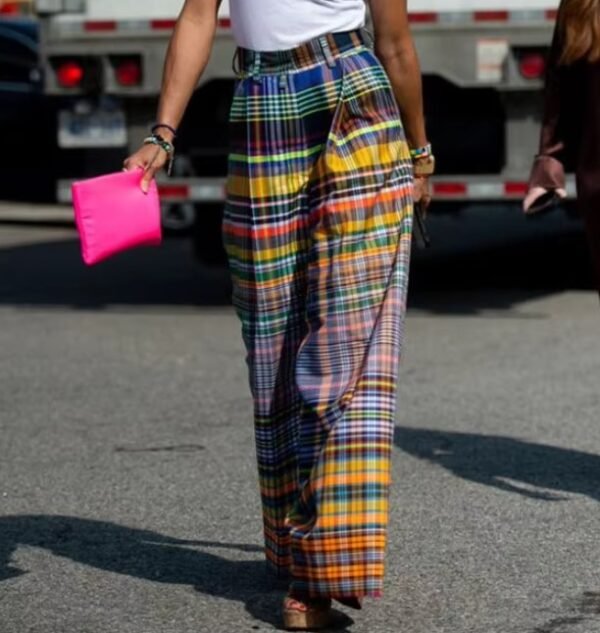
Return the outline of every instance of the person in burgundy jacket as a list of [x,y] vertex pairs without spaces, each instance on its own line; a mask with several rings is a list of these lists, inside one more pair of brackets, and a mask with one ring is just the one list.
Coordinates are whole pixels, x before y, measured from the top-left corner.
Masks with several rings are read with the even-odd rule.
[[531,175],[529,192],[524,202],[525,213],[535,213],[542,205],[547,193],[552,193],[561,198],[566,197],[565,182],[565,171],[573,168],[576,174],[578,205],[584,221],[593,260],[597,288],[600,293],[600,0],[561,0],[556,28],[550,54],[546,82],[546,97],[539,153],[535,159]]

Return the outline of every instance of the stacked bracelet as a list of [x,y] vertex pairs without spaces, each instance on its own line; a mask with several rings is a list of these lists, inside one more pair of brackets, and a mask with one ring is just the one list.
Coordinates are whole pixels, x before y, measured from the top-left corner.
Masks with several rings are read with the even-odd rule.
[[157,146],[164,150],[167,153],[168,157],[167,173],[170,176],[172,172],[173,163],[175,151],[174,145],[165,139],[161,136],[157,134],[153,133],[148,137],[144,139],[143,144],[146,145],[152,144]]
[[430,157],[432,154],[432,146],[430,142],[426,145],[418,148],[410,149],[410,155],[413,161],[421,159]]

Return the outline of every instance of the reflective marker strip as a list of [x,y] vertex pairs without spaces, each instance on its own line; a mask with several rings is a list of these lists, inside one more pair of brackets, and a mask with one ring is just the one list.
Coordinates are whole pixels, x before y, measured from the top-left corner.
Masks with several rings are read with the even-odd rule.
[[439,14],[435,13],[409,13],[409,22],[415,24],[415,23],[419,24],[428,23],[436,23],[439,19]]
[[162,200],[188,200],[191,198],[190,193],[190,187],[186,185],[173,185],[160,183],[158,186],[159,194]]
[[[98,33],[127,31],[129,33],[133,30],[131,25],[135,25],[139,31],[161,31],[172,30],[175,26],[177,21],[174,19],[156,19],[158,20],[144,21],[135,20],[117,21],[106,20],[102,21],[84,21],[80,23],[82,31],[90,33]],[[231,28],[231,20],[228,18],[220,18],[217,23],[218,29],[227,30]]]
[[504,192],[506,196],[510,196],[523,197],[527,194],[529,188],[527,182],[508,182],[504,184]]
[[[153,20],[149,23],[152,30],[172,30],[176,26],[177,20]],[[231,29],[231,20],[228,18],[219,18],[217,25],[219,29]]]
[[473,200],[488,200],[519,199],[524,197],[528,190],[528,183],[512,181],[506,182],[470,182],[434,181],[432,186],[434,198],[442,200],[445,199],[449,200],[453,199],[460,200],[468,199]]
[[490,199],[494,200],[503,199],[505,195],[505,191],[503,183],[471,183],[467,188],[468,197],[474,199]]
[[116,21],[87,21],[83,24],[85,32],[111,32],[117,30],[118,25]]
[[477,11],[473,13],[473,21],[478,22],[488,22],[492,21],[497,22],[502,22],[509,21],[511,15],[509,11]]
[[[414,12],[409,14],[409,19],[412,24],[424,26],[438,24],[454,25],[458,24],[505,23],[519,23],[549,21],[555,21],[557,16],[557,9],[519,10],[444,12]],[[81,32],[98,34],[118,32],[126,32],[130,34],[134,31],[145,32],[170,31],[176,26],[176,19],[155,19],[150,21],[142,20],[126,20],[122,21],[104,20],[90,20],[78,22],[71,22],[63,24],[59,22],[56,26],[61,33],[73,35]],[[231,18],[219,18],[217,25],[220,30],[231,30]]]
[[452,182],[433,182],[433,190],[434,196],[439,196],[465,198],[467,195],[468,189],[467,184]]
[[162,202],[178,202],[182,201],[203,202],[213,202],[215,203],[224,202],[226,197],[225,181],[208,179],[207,180],[197,179],[193,179],[187,182],[159,182],[158,188]]
[[547,21],[555,21],[557,16],[557,9],[542,10],[516,10],[512,11],[506,10],[495,11],[433,12],[425,12],[409,13],[409,21],[415,25],[441,24],[498,23],[517,23]]
[[[158,185],[159,194],[162,202],[169,204],[175,204],[184,202],[201,203],[224,203],[226,196],[225,179],[203,179],[174,179],[170,181],[159,180]],[[57,202],[65,204],[70,204],[72,200],[71,195],[72,180],[59,180],[57,184]]]
[[176,20],[166,20],[153,20],[149,23],[152,30],[172,30],[176,24]]
[[[433,180],[432,185],[434,199],[441,200],[454,200],[458,201],[465,200],[497,201],[508,200],[522,200],[528,192],[528,183],[524,181],[487,181],[481,180],[467,181]],[[570,178],[567,182],[567,190],[569,197],[574,197],[576,193],[574,180]]]
[[193,199],[216,202],[224,201],[226,197],[226,188],[224,180],[223,182],[200,184],[193,185],[191,189]]
[[[483,201],[500,203],[504,201],[518,202],[524,198],[528,189],[528,183],[524,181],[464,180],[460,181],[448,180],[434,180],[432,184],[433,199],[442,202],[470,202]],[[224,203],[226,195],[225,184],[225,179],[174,179],[170,181],[160,180],[158,184],[161,201],[167,204],[175,204],[183,202],[214,204]],[[71,181],[59,181],[57,189],[58,201],[62,203],[70,203],[71,199],[70,187]],[[574,178],[567,178],[567,193],[570,198],[574,198],[576,194]]]

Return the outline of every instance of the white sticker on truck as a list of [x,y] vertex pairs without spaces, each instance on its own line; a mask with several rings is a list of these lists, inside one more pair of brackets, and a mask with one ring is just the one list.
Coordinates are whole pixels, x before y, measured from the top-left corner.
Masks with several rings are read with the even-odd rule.
[[503,81],[505,68],[509,53],[509,44],[507,40],[499,38],[490,38],[488,39],[480,39],[477,44],[477,79],[479,82],[492,83],[499,83]]

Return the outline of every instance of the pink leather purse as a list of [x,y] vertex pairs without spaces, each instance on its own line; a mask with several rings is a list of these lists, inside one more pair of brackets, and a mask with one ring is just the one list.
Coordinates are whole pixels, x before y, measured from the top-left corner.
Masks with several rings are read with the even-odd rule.
[[141,191],[140,184],[143,172],[140,168],[132,171],[115,173],[72,183],[72,195],[76,224],[80,237],[83,261],[88,265],[93,265],[119,252],[141,245],[160,245],[162,238],[160,204],[156,183],[152,180],[147,195]]

